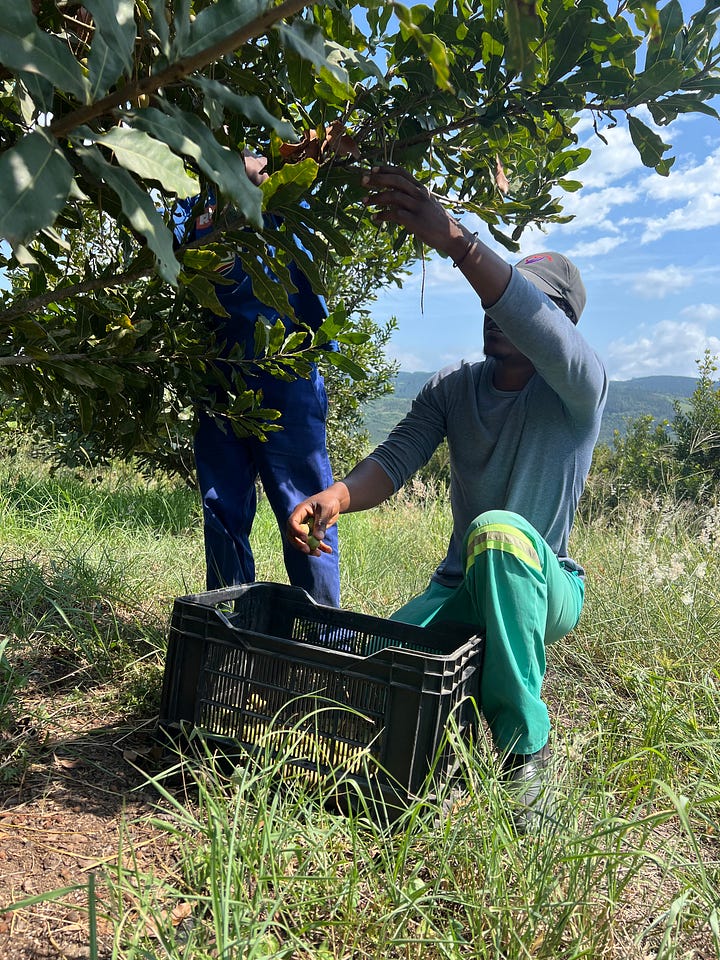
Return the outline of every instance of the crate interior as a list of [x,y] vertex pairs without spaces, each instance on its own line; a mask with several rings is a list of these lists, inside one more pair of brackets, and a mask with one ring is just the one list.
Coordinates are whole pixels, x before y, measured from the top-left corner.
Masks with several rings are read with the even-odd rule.
[[238,598],[233,612],[227,616],[232,626],[264,634],[293,640],[364,657],[388,647],[399,647],[435,655],[449,654],[466,642],[473,632],[471,625],[445,624],[425,628],[325,606],[317,606],[290,597],[274,584],[256,584],[257,590],[250,590]]
[[349,676],[319,664],[300,660],[283,660],[255,649],[238,647],[224,642],[209,641],[196,704],[196,725],[212,737],[238,742],[249,748],[283,753],[287,759],[314,768],[342,768],[349,773],[357,770],[367,754],[378,757],[389,689],[384,682],[374,682],[366,677]]

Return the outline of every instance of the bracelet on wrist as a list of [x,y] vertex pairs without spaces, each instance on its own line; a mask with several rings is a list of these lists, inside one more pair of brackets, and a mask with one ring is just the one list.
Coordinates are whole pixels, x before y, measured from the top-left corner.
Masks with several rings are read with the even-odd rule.
[[453,262],[453,268],[458,268],[464,261],[470,252],[475,246],[477,242],[478,233],[476,230],[469,240],[462,254],[457,260]]

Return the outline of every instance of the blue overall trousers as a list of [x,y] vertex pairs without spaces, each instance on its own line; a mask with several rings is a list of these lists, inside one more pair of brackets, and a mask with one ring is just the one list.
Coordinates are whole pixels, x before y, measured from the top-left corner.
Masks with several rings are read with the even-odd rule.
[[[249,389],[263,390],[263,407],[279,410],[281,431],[267,433],[265,441],[254,437],[237,437],[229,425],[225,429],[212,417],[200,411],[194,445],[197,475],[202,501],[208,589],[255,581],[255,563],[249,539],[257,507],[256,481],[259,477],[278,524],[284,563],[290,583],[305,588],[317,602],[338,607],[340,600],[337,526],[329,528],[326,539],[334,552],[313,558],[294,549],[284,538],[286,520],[299,501],[328,486],[333,480],[326,444],[327,397],[322,376],[314,364],[308,379],[280,380],[258,369],[250,375],[243,374]],[[255,297],[249,277],[237,256],[232,262],[222,267],[222,274],[235,282],[216,286],[217,297],[229,315],[228,319],[210,315],[208,321],[227,354],[238,343],[245,348],[245,356],[253,356],[254,327],[260,314],[272,325],[280,315]],[[327,315],[324,299],[313,291],[305,276],[294,262],[288,267],[297,292],[288,297],[298,319],[316,330]],[[189,237],[197,237],[212,229],[214,209],[211,202],[193,227]],[[285,325],[291,330],[291,320],[283,318]]]

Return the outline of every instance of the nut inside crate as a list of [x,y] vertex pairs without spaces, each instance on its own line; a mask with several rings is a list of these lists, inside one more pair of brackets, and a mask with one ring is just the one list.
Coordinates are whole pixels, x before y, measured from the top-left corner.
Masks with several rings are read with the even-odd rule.
[[[173,612],[159,724],[169,731],[192,728],[209,740],[254,752],[267,751],[294,766],[356,780],[363,787],[407,796],[421,786],[431,768],[451,713],[461,734],[468,732],[476,720],[482,641],[467,624],[448,624],[423,628],[315,604],[303,590],[278,584],[258,583],[176,599]],[[448,750],[438,765],[440,774],[446,772],[451,760]]]

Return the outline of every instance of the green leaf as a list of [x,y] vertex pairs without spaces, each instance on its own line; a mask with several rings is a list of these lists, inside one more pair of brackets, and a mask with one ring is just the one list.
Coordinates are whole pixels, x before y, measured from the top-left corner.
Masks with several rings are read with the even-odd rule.
[[318,265],[306,251],[298,246],[298,242],[302,243],[301,238],[296,238],[294,234],[284,229],[273,229],[269,225],[263,234],[269,244],[284,252],[287,260],[293,260],[305,276],[314,291],[323,295],[326,293],[325,284]]
[[410,8],[400,3],[394,3],[394,10],[401,24],[403,36],[407,38],[411,37],[423,53],[431,67],[438,87],[444,90],[453,90],[449,79],[450,71],[450,60],[447,46],[436,34],[424,32],[419,25],[427,19],[432,20],[430,8],[423,5],[416,5]]
[[137,184],[126,170],[108,163],[97,148],[76,145],[76,152],[88,168],[99,178],[103,179],[111,190],[119,197],[124,215],[134,229],[144,237],[157,258],[159,271],[162,277],[172,285],[176,285],[180,266],[175,256],[171,233],[147,192]]
[[128,119],[133,127],[145,130],[158,140],[163,141],[175,152],[184,154],[193,158],[201,169],[237,206],[239,212],[258,230],[262,229],[261,191],[247,177],[241,155],[221,145],[199,118],[183,111],[168,103],[164,103],[165,113],[153,107],[134,112]]
[[698,98],[695,94],[676,94],[665,97],[661,100],[648,103],[648,109],[657,125],[666,125],[673,121],[681,113],[701,113],[715,118],[719,117],[718,111]]
[[284,325],[281,319],[277,319],[269,328],[269,334],[267,348],[267,355],[272,356],[279,352],[285,340],[286,330]]
[[60,375],[69,383],[79,386],[92,389],[102,389],[117,393],[122,387],[123,381],[119,372],[104,368],[98,364],[94,365],[86,360],[73,363],[67,361],[56,359],[49,355],[39,361],[40,365]]
[[169,59],[170,50],[169,27],[166,17],[166,5],[165,0],[148,0],[152,11],[152,20],[155,33],[159,41],[162,54]]
[[330,312],[328,316],[318,328],[315,332],[313,337],[312,346],[317,347],[325,345],[330,341],[336,339],[339,334],[347,322],[347,316],[344,307],[338,305]]
[[671,0],[658,12],[659,16],[658,23],[659,29],[652,32],[648,41],[647,52],[645,64],[646,69],[652,66],[659,61],[667,59],[673,54],[677,38],[684,25],[684,17],[682,8],[679,0]]
[[190,23],[186,41],[176,43],[175,54],[178,58],[191,57],[213,46],[250,23],[266,10],[267,4],[259,0],[216,0],[197,15],[194,21]]
[[[306,158],[296,163],[287,163],[268,178],[261,186],[264,208],[293,204],[304,195],[317,178],[319,167],[315,160],[311,158]],[[270,199],[274,199],[274,204],[270,204]]]
[[[338,49],[336,45],[331,52],[326,47],[322,33],[314,26],[302,20],[296,20],[289,24],[280,24],[275,28],[283,44],[315,67],[316,72],[328,82],[336,95],[350,101],[354,100],[355,94],[346,70],[338,63]],[[332,52],[332,61],[329,57]]]
[[292,353],[301,349],[305,346],[310,336],[308,330],[304,329],[300,329],[292,332],[286,337],[282,346],[282,350],[283,354]]
[[576,66],[579,58],[584,52],[590,26],[590,14],[586,7],[570,11],[563,22],[554,40],[553,54],[548,74],[548,83],[552,84],[558,81]]
[[7,69],[36,74],[52,83],[59,89],[70,94],[82,102],[89,101],[89,85],[78,62],[70,52],[65,42],[39,28],[32,11],[30,0],[13,0],[4,4],[0,24],[0,61]]
[[[628,120],[629,130],[632,141],[639,153],[644,166],[655,168],[659,173],[664,173],[667,160],[663,162],[663,154],[671,147],[662,141],[662,139],[635,116],[629,115]],[[659,169],[662,161],[663,168]]]
[[679,88],[682,84],[685,74],[684,66],[678,60],[664,60],[656,63],[637,76],[629,91],[625,104],[626,107],[636,106]]
[[247,96],[236,94],[226,86],[218,81],[207,77],[195,76],[188,79],[190,84],[201,89],[206,97],[216,99],[227,109],[244,117],[252,123],[274,131],[278,136],[287,141],[297,140],[297,135],[293,126],[287,121],[278,118],[268,111],[258,96],[251,95]]
[[89,10],[93,17],[95,29],[88,61],[90,83],[93,98],[98,98],[104,95],[115,81],[122,75],[130,76],[132,72],[133,56],[136,33],[133,0],[88,0],[83,5]]
[[25,72],[18,72],[19,82],[18,87],[18,92],[22,98],[24,113],[29,126],[37,114],[48,113],[52,111],[55,88],[46,78],[37,74]]
[[558,180],[558,185],[566,192],[576,192],[583,186],[582,182],[573,180],[568,180],[563,178]]
[[506,50],[506,58],[508,73],[519,74],[525,82],[531,80],[537,68],[537,58],[531,48],[531,43],[537,39],[539,20],[535,11],[535,3],[526,3],[519,0],[507,0],[505,11],[505,24],[508,36],[508,42]]
[[229,315],[218,299],[216,285],[210,280],[197,274],[185,280],[184,286],[188,288],[197,301],[200,306],[210,310],[217,316],[228,317]]
[[336,367],[351,377],[355,380],[363,380],[367,378],[365,370],[357,363],[344,353],[333,351],[328,351],[324,357],[325,362]]
[[357,331],[347,331],[349,332],[339,333],[336,337],[339,343],[351,345],[359,345],[368,342],[370,338],[370,334]]
[[[240,239],[245,249],[238,252],[243,267],[250,277],[254,294],[262,303],[274,309],[282,317],[294,317],[294,312],[288,300],[288,291],[295,291],[287,269],[275,260],[268,264],[268,253],[264,240],[246,230]],[[273,277],[268,272],[268,267],[273,271]]]
[[73,179],[73,171],[55,140],[43,131],[38,129],[22,138],[16,146],[0,155],[0,236],[5,238],[12,244],[22,244],[41,229],[54,223],[67,198]]
[[142,178],[160,183],[166,190],[182,198],[192,197],[199,193],[199,183],[188,175],[180,158],[173,153],[165,142],[154,139],[144,132],[130,127],[113,127],[101,136],[95,137],[90,133],[88,138],[112,150],[120,166],[137,174]]

